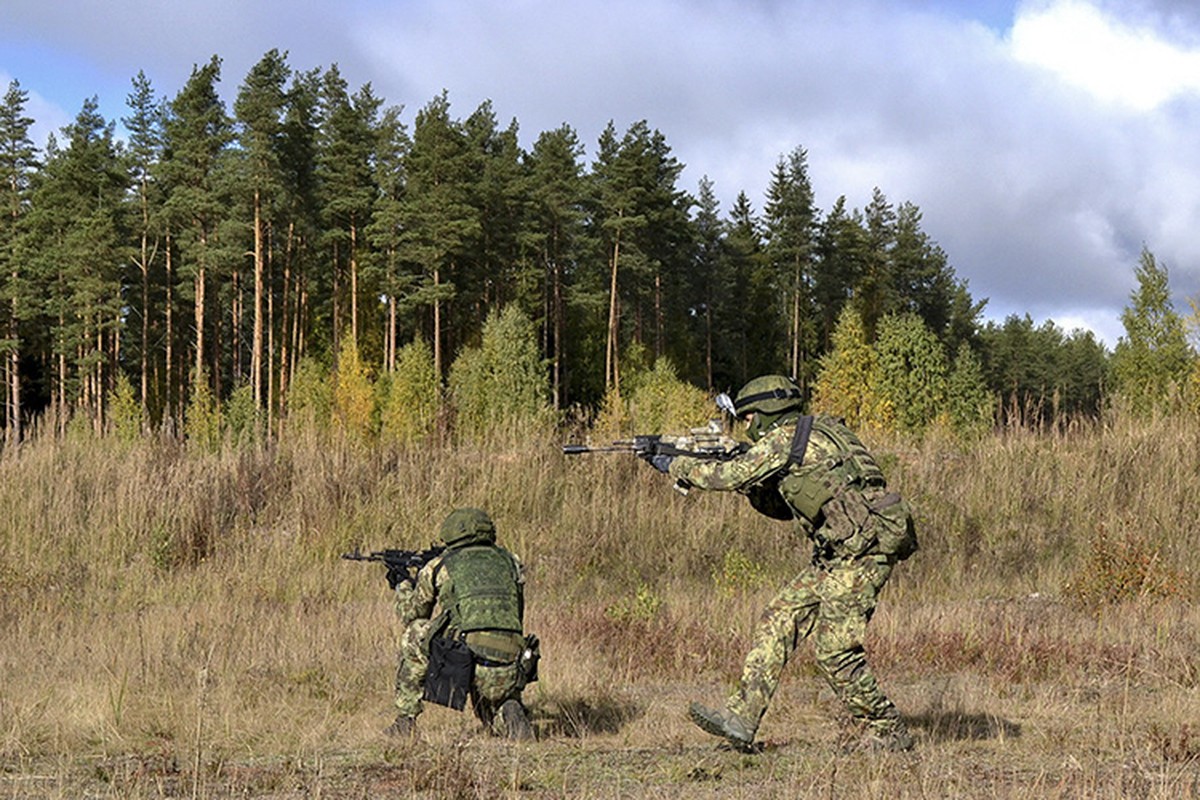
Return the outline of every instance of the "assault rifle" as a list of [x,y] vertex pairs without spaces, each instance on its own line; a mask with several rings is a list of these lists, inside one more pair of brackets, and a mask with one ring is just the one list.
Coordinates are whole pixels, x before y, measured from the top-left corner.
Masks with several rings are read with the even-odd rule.
[[[666,435],[652,434],[636,435],[630,439],[615,441],[607,445],[593,446],[578,444],[562,445],[563,454],[570,455],[609,452],[626,452],[648,461],[657,455],[685,456],[708,460],[730,460],[745,452],[749,446],[727,436],[722,432],[719,421],[714,420],[708,427],[691,429],[688,435]],[[685,482],[677,481],[674,488],[686,495],[689,487]]]
[[425,550],[417,551],[410,551],[395,549],[388,549],[363,554],[357,547],[353,552],[342,554],[341,559],[357,561],[382,562],[387,568],[387,578],[389,585],[393,590],[403,579],[415,583],[415,574],[422,567],[445,550],[444,546],[435,545]]

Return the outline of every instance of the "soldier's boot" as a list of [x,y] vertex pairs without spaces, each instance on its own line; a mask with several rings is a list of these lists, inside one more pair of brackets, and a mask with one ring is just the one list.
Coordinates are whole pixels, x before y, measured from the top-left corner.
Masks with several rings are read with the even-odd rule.
[[689,716],[693,723],[709,734],[725,739],[737,749],[748,752],[753,751],[753,743],[755,728],[742,717],[730,711],[711,709],[693,701],[689,707]]
[[415,736],[416,732],[416,718],[412,716],[399,713],[393,723],[383,730],[384,735],[394,738],[411,738]]
[[869,722],[864,731],[856,741],[850,743],[847,750],[851,752],[905,752],[913,749],[915,743],[905,724],[898,718]]
[[499,714],[504,736],[511,740],[529,741],[535,738],[534,730],[523,705],[518,699],[509,699],[502,704],[499,710]]

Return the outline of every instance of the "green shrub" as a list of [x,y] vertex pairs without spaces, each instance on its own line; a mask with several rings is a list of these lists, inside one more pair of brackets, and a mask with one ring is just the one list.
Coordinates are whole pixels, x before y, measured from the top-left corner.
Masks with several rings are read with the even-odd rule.
[[401,348],[398,354],[396,368],[389,379],[381,410],[381,437],[386,441],[402,444],[418,443],[434,433],[441,394],[440,382],[434,368],[431,348],[424,340],[419,338]]
[[313,358],[305,356],[299,363],[291,382],[287,396],[287,418],[290,426],[294,428],[306,428],[322,431],[328,429],[332,419],[333,395],[329,370]]
[[250,442],[258,440],[262,432],[263,413],[255,404],[253,397],[253,387],[248,384],[243,384],[234,390],[225,406],[224,415],[226,429],[234,442]]
[[362,361],[356,344],[351,337],[346,337],[340,349],[335,377],[332,404],[333,419],[339,429],[354,439],[365,440],[371,435],[373,428],[372,420],[375,406],[373,385],[367,367]]
[[449,376],[450,394],[454,404],[456,429],[469,436],[486,434],[501,428],[540,422],[548,413],[549,390],[544,363],[540,355],[535,325],[514,304],[490,315],[484,325],[480,347],[465,349],[452,364]]
[[214,397],[209,386],[207,371],[202,368],[198,374],[193,374],[192,391],[185,409],[184,420],[185,435],[189,443],[197,447],[208,450],[216,450],[220,444],[221,434],[221,416]]
[[114,387],[108,397],[108,419],[107,432],[121,441],[131,442],[139,438],[142,428],[142,413],[131,384],[124,372],[118,371]]

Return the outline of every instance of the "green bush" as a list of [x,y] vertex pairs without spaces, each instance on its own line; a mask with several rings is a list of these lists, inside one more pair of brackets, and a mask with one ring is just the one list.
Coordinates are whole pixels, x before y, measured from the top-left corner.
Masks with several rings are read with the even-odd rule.
[[124,372],[118,371],[114,387],[108,397],[108,421],[107,430],[109,434],[124,442],[131,442],[139,438],[142,428],[142,413],[131,384]]
[[185,409],[184,420],[185,435],[189,443],[197,447],[212,451],[219,447],[221,436],[221,416],[210,387],[206,369],[201,369],[198,374],[193,373],[192,391]]
[[371,435],[373,428],[372,423],[375,405],[373,384],[368,369],[360,357],[357,345],[351,337],[347,337],[340,348],[335,376],[332,404],[333,418],[338,428],[353,439],[366,440]]
[[401,444],[419,443],[434,433],[441,396],[440,382],[434,368],[431,348],[424,340],[419,338],[401,348],[398,354],[396,367],[389,379],[381,410],[381,437],[386,441]]
[[287,395],[287,416],[290,427],[301,429],[307,428],[322,431],[327,430],[332,420],[333,393],[329,376],[329,370],[314,359],[306,356],[298,364]]
[[469,436],[478,436],[506,427],[540,422],[548,413],[549,390],[544,363],[540,355],[535,325],[514,304],[490,315],[484,325],[480,347],[464,349],[451,366],[449,377],[450,393],[456,414],[455,423],[458,431]]

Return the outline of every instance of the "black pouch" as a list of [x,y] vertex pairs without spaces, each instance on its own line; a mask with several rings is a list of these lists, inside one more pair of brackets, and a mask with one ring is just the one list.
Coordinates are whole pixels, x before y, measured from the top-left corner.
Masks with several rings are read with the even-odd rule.
[[523,686],[538,681],[538,668],[541,656],[540,651],[540,639],[534,634],[527,634],[525,638],[525,646],[518,661],[520,675]]
[[474,659],[466,643],[459,640],[436,636],[430,643],[429,654],[429,664],[425,679],[423,699],[441,705],[461,711],[464,707],[473,679]]

